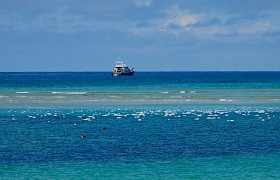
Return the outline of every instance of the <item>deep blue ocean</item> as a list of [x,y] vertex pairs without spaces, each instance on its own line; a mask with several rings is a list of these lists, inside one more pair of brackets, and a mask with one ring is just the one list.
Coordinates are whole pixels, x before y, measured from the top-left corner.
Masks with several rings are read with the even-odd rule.
[[110,72],[89,72],[33,73],[0,73],[0,179],[280,179],[280,72],[136,72],[133,77],[112,77]]

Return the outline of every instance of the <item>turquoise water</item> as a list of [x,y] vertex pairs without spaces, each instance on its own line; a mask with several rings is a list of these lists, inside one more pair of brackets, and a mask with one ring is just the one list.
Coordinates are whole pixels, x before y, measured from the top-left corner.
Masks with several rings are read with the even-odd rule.
[[12,166],[6,165],[2,166],[2,179],[18,179],[19,177],[23,179],[71,179],[150,179],[279,179],[279,156],[275,155],[270,155],[250,156],[246,156],[213,157],[211,158],[199,158],[186,160],[176,159],[163,160],[143,161],[139,161],[132,163],[100,163],[88,162],[60,163],[34,164],[20,164],[16,166]]
[[164,72],[160,73],[139,73],[132,77],[111,77],[109,73],[0,73],[0,179],[163,179],[184,179],[188,178],[207,179],[279,179],[280,149],[280,72],[273,72]]

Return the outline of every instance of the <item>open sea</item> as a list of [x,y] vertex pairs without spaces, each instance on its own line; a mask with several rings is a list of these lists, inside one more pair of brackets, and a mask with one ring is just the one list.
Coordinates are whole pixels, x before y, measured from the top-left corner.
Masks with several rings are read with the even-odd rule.
[[110,72],[88,72],[80,73],[65,72],[61,73],[0,73],[0,179],[182,179],[280,179],[280,72],[136,72],[133,77],[112,77]]

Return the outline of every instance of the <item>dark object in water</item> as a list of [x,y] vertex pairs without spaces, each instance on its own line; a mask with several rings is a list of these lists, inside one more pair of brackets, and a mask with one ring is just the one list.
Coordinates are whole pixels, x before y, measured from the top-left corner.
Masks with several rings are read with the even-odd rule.
[[80,138],[86,138],[86,136],[85,135],[81,135]]
[[107,130],[107,128],[106,127],[102,127],[101,130]]

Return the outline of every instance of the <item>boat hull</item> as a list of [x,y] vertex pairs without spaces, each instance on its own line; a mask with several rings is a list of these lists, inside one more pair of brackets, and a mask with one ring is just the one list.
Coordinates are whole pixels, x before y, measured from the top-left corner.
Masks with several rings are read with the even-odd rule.
[[124,73],[120,73],[114,72],[113,71],[112,76],[133,76],[134,75],[134,71],[132,72]]

